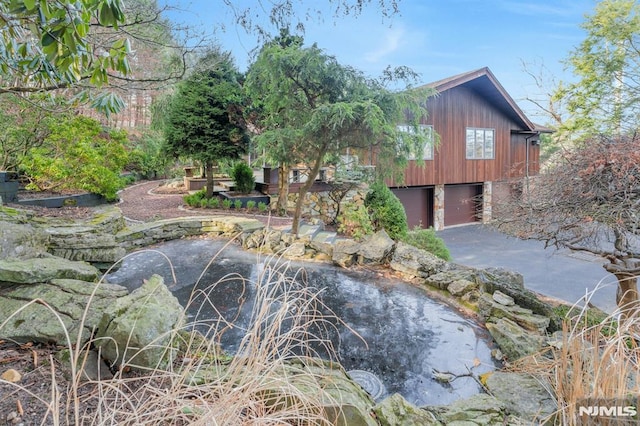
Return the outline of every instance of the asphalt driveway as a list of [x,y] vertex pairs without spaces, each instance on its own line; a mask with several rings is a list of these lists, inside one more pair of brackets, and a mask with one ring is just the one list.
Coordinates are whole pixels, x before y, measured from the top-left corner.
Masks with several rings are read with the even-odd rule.
[[572,303],[579,301],[589,294],[591,303],[608,312],[613,312],[616,306],[615,297],[617,283],[614,276],[606,272],[602,266],[604,260],[597,257],[581,253],[574,253],[566,249],[545,248],[542,242],[530,240],[522,240],[508,236],[488,227],[477,224],[448,228],[437,233],[446,242],[454,262],[468,266],[484,268],[491,267],[502,267],[521,273],[527,288],[538,293]]

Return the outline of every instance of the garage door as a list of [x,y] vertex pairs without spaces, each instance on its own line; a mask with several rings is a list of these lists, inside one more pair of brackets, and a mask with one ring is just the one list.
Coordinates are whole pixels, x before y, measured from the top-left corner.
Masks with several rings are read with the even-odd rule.
[[425,229],[433,225],[433,188],[423,187],[410,187],[408,188],[395,188],[391,191],[397,196],[404,206],[407,216],[407,220],[409,227],[420,226]]
[[446,185],[444,192],[444,206],[445,216],[444,221],[446,226],[469,223],[474,222],[479,220],[479,206],[481,206],[482,184],[473,184],[471,185]]

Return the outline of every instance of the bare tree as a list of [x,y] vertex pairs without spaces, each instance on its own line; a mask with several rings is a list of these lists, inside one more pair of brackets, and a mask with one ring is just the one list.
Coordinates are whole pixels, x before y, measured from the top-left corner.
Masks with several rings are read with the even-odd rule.
[[529,187],[529,191],[524,191],[511,202],[497,203],[496,209],[500,227],[525,238],[541,240],[548,244],[594,254],[607,260],[603,267],[618,278],[617,304],[625,317],[636,314],[638,310],[637,276],[640,272],[640,137],[634,135],[614,137],[603,136],[593,137],[571,151],[563,152],[558,162],[536,178]]

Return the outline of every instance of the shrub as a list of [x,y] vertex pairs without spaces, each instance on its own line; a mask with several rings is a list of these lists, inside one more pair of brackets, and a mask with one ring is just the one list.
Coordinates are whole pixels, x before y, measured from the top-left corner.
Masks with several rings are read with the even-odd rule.
[[246,204],[246,208],[250,211],[252,211],[256,206],[256,201],[252,200],[248,200]]
[[243,162],[238,162],[233,168],[231,172],[231,176],[235,182],[235,190],[243,194],[247,194],[251,192],[254,188],[255,184],[255,180],[254,176],[253,171],[247,164]]
[[228,199],[224,199],[222,202],[223,207],[226,209],[230,209],[232,205],[232,201]]
[[200,190],[192,194],[187,195],[183,197],[184,202],[188,205],[194,207],[199,207],[201,204],[201,200],[205,198],[206,194],[204,190]]
[[218,208],[220,204],[220,200],[219,198],[215,196],[208,200],[208,207],[213,209]]
[[238,210],[242,208],[242,201],[238,199],[233,202],[233,205],[236,210]]
[[406,213],[404,207],[400,201],[383,182],[377,180],[371,187],[365,198],[365,205],[367,209],[375,230],[383,229],[388,233],[389,237],[395,240],[401,240],[406,236],[408,229]]
[[263,202],[259,202],[258,204],[258,208],[259,212],[263,213],[266,212],[267,208],[268,208],[267,204]]
[[373,225],[365,207],[356,205],[353,203],[346,203],[343,207],[342,211],[337,220],[338,222],[338,232],[359,240],[365,236],[371,234],[373,231]]
[[402,241],[413,246],[427,251],[437,256],[438,257],[448,261],[451,259],[450,253],[444,241],[436,235],[433,228],[423,229],[416,227],[414,229],[408,232]]
[[200,202],[199,206],[202,208],[207,208],[209,204],[208,201],[208,199],[204,198],[200,200]]

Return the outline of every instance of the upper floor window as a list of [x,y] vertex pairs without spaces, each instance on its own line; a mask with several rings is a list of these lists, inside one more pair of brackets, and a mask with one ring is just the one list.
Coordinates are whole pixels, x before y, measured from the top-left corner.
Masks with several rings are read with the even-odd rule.
[[494,159],[495,134],[495,129],[473,128],[466,128],[466,159]]
[[[422,125],[422,124],[418,126],[418,130],[421,134],[426,136],[426,142],[423,149],[422,158],[424,160],[433,160],[434,148],[433,125]],[[405,125],[398,125],[397,128],[399,131],[407,133],[410,135],[414,135],[416,130],[415,126]],[[409,156],[409,160],[416,160],[417,158],[414,152],[410,152]]]

